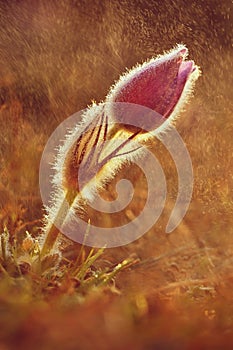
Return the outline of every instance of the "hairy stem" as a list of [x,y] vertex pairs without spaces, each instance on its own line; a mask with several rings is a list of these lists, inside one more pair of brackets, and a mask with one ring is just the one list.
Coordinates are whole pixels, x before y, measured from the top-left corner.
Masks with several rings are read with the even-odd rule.
[[41,258],[42,258],[48,254],[49,254],[52,249],[53,248],[56,241],[60,232],[59,228],[60,228],[66,217],[68,213],[70,207],[76,198],[77,192],[73,190],[67,190],[65,197],[59,209],[53,222],[49,223],[45,235],[46,237],[43,244],[41,248]]

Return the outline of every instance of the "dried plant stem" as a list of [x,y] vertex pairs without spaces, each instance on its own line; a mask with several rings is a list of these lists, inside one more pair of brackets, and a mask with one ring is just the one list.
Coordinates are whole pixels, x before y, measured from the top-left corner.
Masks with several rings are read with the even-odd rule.
[[42,258],[48,254],[52,249],[57,239],[60,232],[59,227],[62,227],[61,226],[64,221],[66,217],[70,207],[74,201],[77,195],[77,192],[73,190],[67,190],[65,197],[59,209],[53,222],[52,222],[48,225],[46,233],[45,232],[46,237],[41,249],[41,258]]

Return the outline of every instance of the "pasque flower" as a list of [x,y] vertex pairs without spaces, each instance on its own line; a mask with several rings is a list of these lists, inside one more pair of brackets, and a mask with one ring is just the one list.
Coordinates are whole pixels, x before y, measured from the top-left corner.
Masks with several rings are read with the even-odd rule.
[[[131,146],[131,140],[143,143],[155,134],[165,130],[170,122],[178,115],[192,90],[193,84],[200,74],[199,68],[191,61],[186,60],[188,49],[183,45],[178,45],[175,49],[156,58],[151,59],[144,63],[126,72],[112,88],[106,98],[106,103],[94,104],[83,114],[82,122],[67,136],[66,141],[59,151],[56,162],[56,174],[53,181],[57,190],[54,197],[54,204],[49,208],[45,230],[45,238],[42,249],[42,255],[46,255],[52,248],[62,226],[79,207],[81,202],[86,199],[91,201],[97,191],[104,183],[108,179],[113,177],[121,164],[128,160],[132,160],[135,155],[141,151],[139,147],[135,149],[135,145]],[[150,128],[153,132],[147,133],[148,127],[144,127],[148,119],[146,115],[141,116],[141,124],[134,124],[135,115],[131,115],[130,124],[118,123],[114,124],[110,123],[111,114],[115,112],[110,106],[115,103],[124,103],[138,105],[154,111],[161,117],[159,125],[150,124]]]
[[171,121],[178,113],[192,90],[192,86],[194,82],[200,74],[200,70],[194,63],[192,60],[187,61],[188,49],[183,45],[178,45],[178,47],[171,51],[165,54],[149,60],[141,65],[138,65],[134,68],[123,75],[121,77],[117,83],[112,87],[108,96],[107,97],[107,101],[114,102],[122,102],[133,103],[150,108]]

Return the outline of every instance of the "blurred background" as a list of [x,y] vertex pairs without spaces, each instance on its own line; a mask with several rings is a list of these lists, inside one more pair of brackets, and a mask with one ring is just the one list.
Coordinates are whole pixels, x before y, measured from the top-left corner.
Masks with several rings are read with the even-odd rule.
[[[104,100],[109,88],[127,68],[172,48],[178,43],[184,43],[189,48],[189,57],[201,68],[202,74],[195,86],[194,96],[176,123],[176,127],[186,144],[192,158],[194,174],[194,190],[190,208],[183,221],[171,235],[165,235],[165,228],[177,195],[177,178],[175,166],[167,151],[159,143],[152,149],[160,161],[167,177],[168,197],[162,216],[153,228],[141,239],[125,247],[107,250],[105,261],[116,263],[132,254],[140,258],[141,264],[120,274],[116,281],[117,287],[128,296],[140,293],[154,304],[153,296],[163,291],[163,296],[172,310],[184,310],[187,300],[197,303],[201,314],[184,311],[184,320],[192,317],[200,324],[213,319],[212,328],[216,336],[223,331],[228,335],[232,326],[232,307],[233,295],[231,291],[233,276],[232,272],[233,248],[233,198],[232,194],[233,176],[233,151],[232,133],[233,129],[232,68],[232,18],[233,4],[231,0],[206,0],[188,1],[158,0],[114,1],[104,0],[18,1],[0,1],[0,161],[0,212],[1,230],[6,225],[12,235],[19,235],[27,230],[36,235],[43,213],[38,184],[38,173],[40,158],[49,135],[60,122],[72,114],[84,108],[94,100],[98,102]],[[134,218],[142,208],[146,194],[146,186],[142,173],[135,167],[132,172],[135,183],[135,200],[131,207],[126,209],[122,220]],[[146,349],[165,348],[170,345],[157,345],[151,339]],[[114,182],[108,186],[107,197],[114,194]],[[116,335],[121,331],[119,319],[115,323]],[[179,297],[180,309],[172,304]],[[172,335],[180,334],[178,330],[170,330]],[[118,179],[128,171],[123,169]],[[110,225],[114,225],[114,218],[110,219]],[[151,314],[158,311],[157,305]]]

